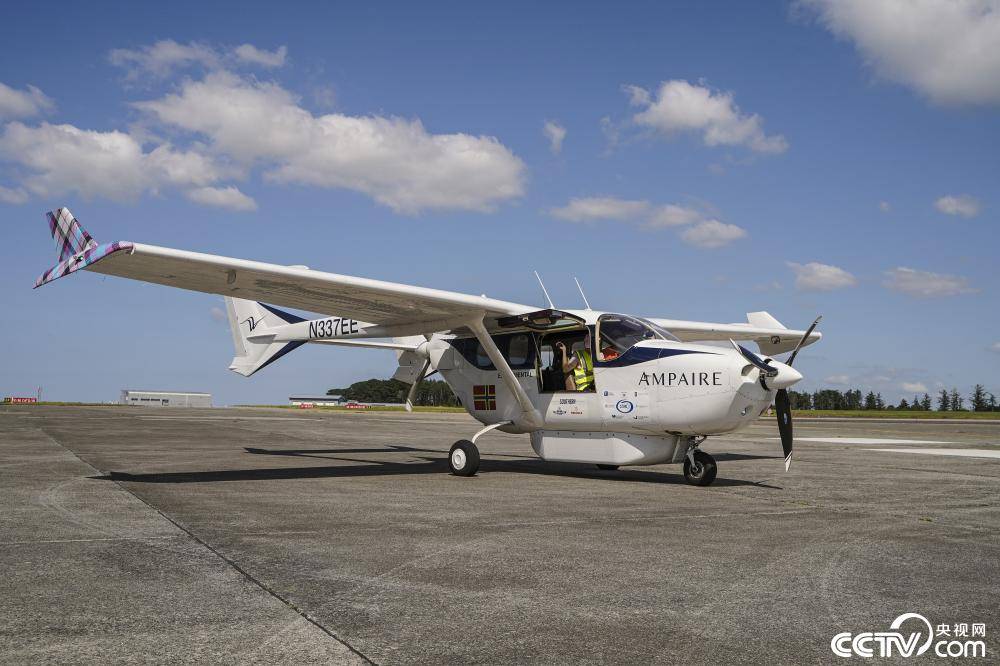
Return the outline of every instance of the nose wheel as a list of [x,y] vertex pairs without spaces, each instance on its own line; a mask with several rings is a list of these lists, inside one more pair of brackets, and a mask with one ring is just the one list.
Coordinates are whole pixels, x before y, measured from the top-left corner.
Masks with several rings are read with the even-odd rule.
[[685,460],[684,465],[684,476],[688,483],[697,486],[706,486],[710,484],[715,480],[717,473],[717,465],[715,459],[710,455],[699,449],[695,449]]
[[469,477],[475,475],[479,469],[480,461],[480,456],[478,448],[474,443],[468,440],[460,440],[454,443],[450,450],[448,460],[450,470],[453,475]]

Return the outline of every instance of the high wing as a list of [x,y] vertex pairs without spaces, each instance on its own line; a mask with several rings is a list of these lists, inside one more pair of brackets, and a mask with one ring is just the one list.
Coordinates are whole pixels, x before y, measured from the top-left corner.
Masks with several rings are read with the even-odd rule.
[[[757,343],[762,354],[771,355],[792,351],[807,331],[788,329],[767,312],[747,313],[748,323],[732,323],[728,324],[653,318],[649,319],[668,330],[681,340],[687,342],[704,341],[749,340]],[[818,341],[823,337],[819,331],[812,331],[803,346],[809,345]]]
[[191,290],[231,296],[319,313],[378,323],[384,326],[416,325],[418,329],[428,325],[434,327],[475,316],[501,316],[521,313],[534,309],[529,306],[453,292],[330,273],[299,267],[291,267],[135,243],[132,252],[117,252],[86,270]]
[[328,315],[355,319],[416,332],[431,332],[462,326],[471,318],[491,318],[528,312],[537,308],[484,297],[312,270],[304,267],[292,267],[122,241],[98,246],[88,235],[83,241],[74,241],[79,225],[66,208],[50,213],[50,225],[58,246],[75,245],[65,259],[36,280],[36,287],[80,269],[179,288],[263,302]]
[[[454,329],[466,326],[474,318],[492,330],[497,318],[533,312],[535,307],[478,296],[312,270],[299,266],[285,266],[122,241],[98,245],[65,207],[48,214],[49,226],[59,252],[59,262],[36,280],[36,288],[80,269],[174,287],[254,301],[379,324],[393,335],[409,335]],[[788,329],[766,312],[748,313],[748,323],[726,324],[665,319],[651,319],[684,341],[727,340],[754,340],[765,355],[791,351],[806,332]],[[812,344],[822,338],[820,332],[812,332],[804,344]]]

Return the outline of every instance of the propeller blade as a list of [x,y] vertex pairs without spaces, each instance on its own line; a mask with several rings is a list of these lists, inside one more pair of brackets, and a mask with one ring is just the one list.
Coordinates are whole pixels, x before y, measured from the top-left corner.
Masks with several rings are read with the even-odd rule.
[[792,457],[793,441],[793,434],[792,419],[789,397],[786,389],[780,389],[776,392],[775,399],[775,406],[780,437],[785,460],[786,471],[788,471]]
[[786,364],[790,366],[792,365],[798,352],[822,318],[822,315],[817,317],[794,348]]
[[773,367],[769,365],[762,359],[748,349],[730,339],[732,345],[745,359],[760,370],[765,376],[770,377],[776,376],[778,371]]
[[407,395],[404,407],[407,412],[412,412],[413,402],[416,396],[420,383],[424,378],[430,364],[430,359],[428,358],[424,363],[420,371],[416,377]]

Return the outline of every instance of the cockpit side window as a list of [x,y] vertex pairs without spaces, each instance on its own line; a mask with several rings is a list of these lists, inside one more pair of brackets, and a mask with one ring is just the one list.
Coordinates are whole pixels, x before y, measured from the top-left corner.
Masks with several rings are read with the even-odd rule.
[[476,341],[475,356],[475,362],[476,366],[482,369],[491,369],[493,366],[492,362],[482,344]]
[[606,362],[617,359],[640,341],[650,339],[663,339],[661,335],[651,326],[636,318],[620,315],[607,314],[601,316],[598,321],[598,360]]

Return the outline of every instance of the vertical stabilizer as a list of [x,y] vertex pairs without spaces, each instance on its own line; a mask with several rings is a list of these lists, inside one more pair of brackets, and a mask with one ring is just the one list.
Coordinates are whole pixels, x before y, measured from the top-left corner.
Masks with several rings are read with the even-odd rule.
[[255,301],[225,297],[226,308],[234,344],[234,357],[229,369],[245,376],[250,376],[262,368],[305,343],[305,340],[295,341],[273,342],[274,335],[268,336],[268,329],[278,326],[304,321],[302,318]]

